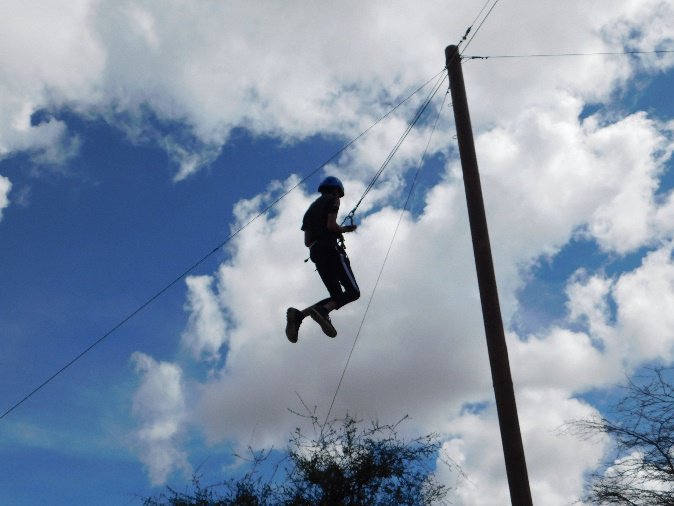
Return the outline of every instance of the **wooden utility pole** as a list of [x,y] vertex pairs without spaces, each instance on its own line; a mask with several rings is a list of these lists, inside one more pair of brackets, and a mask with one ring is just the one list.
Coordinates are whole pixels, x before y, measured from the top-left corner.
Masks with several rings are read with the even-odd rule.
[[460,56],[457,45],[450,45],[445,49],[446,64],[448,71],[462,168],[481,303],[497,411],[512,506],[532,506],[532,501],[521,435],[504,331],[500,309],[498,294],[476,155],[464,83]]

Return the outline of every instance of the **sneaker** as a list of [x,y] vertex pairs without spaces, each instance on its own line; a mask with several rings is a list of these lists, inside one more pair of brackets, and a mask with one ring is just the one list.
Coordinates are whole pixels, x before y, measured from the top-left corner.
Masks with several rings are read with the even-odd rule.
[[322,306],[313,306],[310,311],[310,315],[314,321],[316,321],[321,327],[324,333],[329,337],[333,338],[337,335],[337,331],[332,324],[330,319],[328,315],[328,311]]
[[302,312],[297,309],[290,307],[287,311],[287,316],[286,335],[288,339],[291,343],[296,343],[298,339],[298,331],[304,317],[302,314]]

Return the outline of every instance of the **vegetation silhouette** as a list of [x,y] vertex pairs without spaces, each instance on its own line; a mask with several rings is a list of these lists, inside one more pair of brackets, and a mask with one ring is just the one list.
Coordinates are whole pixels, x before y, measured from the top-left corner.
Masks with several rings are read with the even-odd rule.
[[167,487],[166,493],[144,499],[144,506],[258,506],[279,505],[290,506],[425,505],[438,504],[450,490],[436,480],[434,470],[441,448],[437,435],[431,434],[407,441],[398,435],[397,428],[407,417],[392,425],[383,425],[373,421],[368,426],[348,415],[342,420],[335,420],[321,427],[316,418],[311,416],[316,436],[312,439],[305,436],[298,428],[291,436],[285,457],[273,467],[273,472],[264,474],[261,469],[268,461],[272,450],[256,452],[249,448],[252,456],[248,470],[242,478],[230,479],[212,486],[203,486],[198,475],[194,475],[185,493]]
[[674,372],[672,368],[654,368],[628,382],[625,388],[625,395],[613,407],[607,416],[597,416],[571,422],[568,428],[580,436],[590,438],[608,435],[613,445],[613,451],[600,470],[587,477],[587,488],[584,500],[591,504],[608,505],[656,506],[674,504],[674,385],[666,378]]

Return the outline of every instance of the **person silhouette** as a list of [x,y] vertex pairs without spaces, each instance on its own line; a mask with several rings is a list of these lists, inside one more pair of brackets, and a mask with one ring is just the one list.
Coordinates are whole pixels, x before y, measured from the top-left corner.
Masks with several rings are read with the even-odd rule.
[[357,225],[341,226],[336,222],[340,204],[340,198],[344,196],[344,186],[337,177],[328,176],[319,184],[318,191],[322,194],[310,206],[304,215],[301,229],[304,233],[304,244],[310,249],[310,258],[315,265],[320,277],[328,291],[330,296],[302,310],[291,307],[287,309],[286,336],[291,343],[297,342],[299,328],[304,318],[309,316],[319,324],[324,333],[330,337],[335,337],[337,332],[329,317],[330,312],[358,299],[361,294],[351,267],[349,259],[343,247],[343,233],[355,232]]

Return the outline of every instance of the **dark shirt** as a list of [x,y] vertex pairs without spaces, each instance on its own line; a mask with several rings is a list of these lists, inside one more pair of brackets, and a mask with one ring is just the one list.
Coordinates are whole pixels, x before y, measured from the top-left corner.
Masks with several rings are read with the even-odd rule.
[[304,215],[301,229],[308,234],[309,244],[319,240],[327,240],[336,242],[338,238],[338,234],[327,229],[328,214],[337,214],[339,209],[339,198],[334,195],[324,194],[313,202]]

